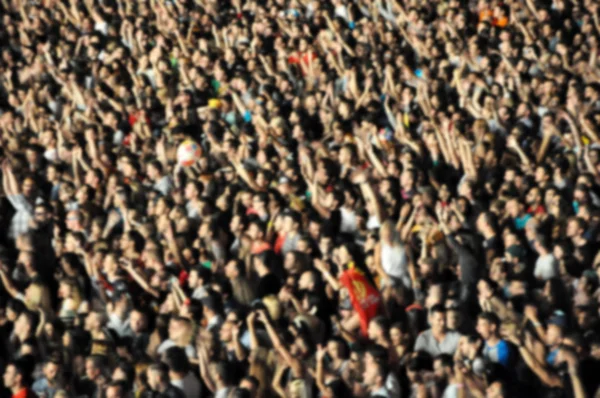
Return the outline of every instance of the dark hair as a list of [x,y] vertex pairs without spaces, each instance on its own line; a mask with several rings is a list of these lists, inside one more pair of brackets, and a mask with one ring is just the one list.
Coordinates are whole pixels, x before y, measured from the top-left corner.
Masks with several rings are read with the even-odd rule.
[[17,316],[21,314],[22,312],[26,310],[26,307],[22,300],[14,299],[10,299],[7,304],[6,308],[11,310],[16,313]]
[[151,365],[150,364],[149,370],[157,372],[160,380],[162,382],[168,382],[169,380],[169,369],[167,365],[161,362],[157,363],[155,363]]
[[111,381],[111,382],[107,384],[106,389],[116,387],[114,388],[119,388],[120,393],[119,396],[124,397],[129,388],[124,381],[118,380],[120,381]]
[[437,312],[438,313],[446,314],[446,309],[444,305],[442,304],[435,304],[437,305],[433,305],[430,310],[430,314],[432,315]]
[[375,362],[379,362],[386,363],[388,359],[388,350],[384,347],[378,344],[372,344],[367,348],[367,352],[374,358]]
[[190,368],[189,360],[185,351],[182,347],[174,346],[166,350],[164,355],[163,362],[168,366],[170,370],[176,373],[187,374]]
[[479,314],[478,318],[481,319],[485,320],[492,324],[493,324],[498,328],[500,324],[500,320],[498,316],[493,312],[486,311]]
[[451,355],[447,354],[440,354],[433,359],[435,360],[439,360],[441,363],[443,367],[452,367],[454,362],[453,358]]
[[127,233],[128,234],[128,238],[132,240],[134,244],[135,251],[139,253],[143,251],[145,244],[145,239],[138,231],[132,230]]
[[12,365],[15,369],[15,372],[20,375],[22,379],[21,384],[23,386],[29,386],[33,380],[32,379],[32,374],[34,370],[35,366],[35,360],[33,356],[28,354],[21,357],[7,364],[7,367]]
[[243,377],[241,381],[246,381],[251,384],[257,389],[260,387],[260,383],[258,379],[255,377],[251,375],[246,375],[248,376]]

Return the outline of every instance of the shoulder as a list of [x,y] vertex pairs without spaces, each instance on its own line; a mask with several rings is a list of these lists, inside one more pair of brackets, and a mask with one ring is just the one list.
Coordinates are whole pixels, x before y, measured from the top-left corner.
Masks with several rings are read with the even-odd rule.
[[426,340],[430,338],[432,333],[431,330],[431,328],[420,333],[417,337],[417,341],[420,340]]

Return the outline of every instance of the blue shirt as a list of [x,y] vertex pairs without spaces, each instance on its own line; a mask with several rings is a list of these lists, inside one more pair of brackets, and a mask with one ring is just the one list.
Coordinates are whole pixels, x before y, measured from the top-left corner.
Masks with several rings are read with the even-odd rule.
[[514,223],[515,221],[515,226],[517,230],[521,230],[525,229],[525,226],[527,223],[532,217],[530,214],[526,214],[522,217],[515,218]]
[[495,346],[491,346],[486,342],[484,347],[483,354],[484,358],[491,362],[498,363],[504,366],[508,366],[509,362],[510,352],[510,347],[508,343],[504,340],[500,340]]

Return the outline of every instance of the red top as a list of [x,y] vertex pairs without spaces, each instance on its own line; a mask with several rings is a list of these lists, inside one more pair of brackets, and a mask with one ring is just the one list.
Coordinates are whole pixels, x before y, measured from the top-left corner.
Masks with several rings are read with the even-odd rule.
[[274,246],[274,251],[276,254],[280,254],[284,243],[285,243],[286,236],[287,235],[283,233],[279,233],[275,241]]
[[37,398],[37,395],[27,388],[24,388],[12,395],[12,398]]

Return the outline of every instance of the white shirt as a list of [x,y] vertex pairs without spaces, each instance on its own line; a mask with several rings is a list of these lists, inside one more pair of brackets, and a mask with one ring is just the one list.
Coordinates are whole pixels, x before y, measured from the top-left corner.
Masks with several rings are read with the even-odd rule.
[[201,396],[201,386],[199,380],[190,371],[183,379],[175,380],[171,380],[171,385],[175,386],[183,391],[186,398],[196,398]]
[[552,278],[558,275],[558,264],[552,253],[547,254],[539,257],[536,261],[534,272],[534,276],[538,279],[547,280]]

